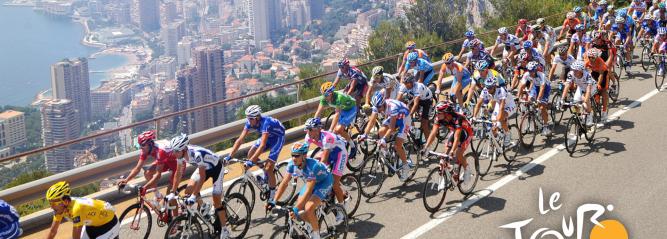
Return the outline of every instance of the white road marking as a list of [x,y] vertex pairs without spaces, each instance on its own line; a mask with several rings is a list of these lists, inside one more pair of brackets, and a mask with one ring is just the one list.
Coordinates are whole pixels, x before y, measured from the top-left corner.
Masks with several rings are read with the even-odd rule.
[[[451,218],[458,213],[466,209],[483,198],[488,196],[510,182],[523,175],[534,167],[543,163],[565,149],[564,144],[560,144],[545,153],[513,173],[502,178],[486,188],[479,191],[474,195],[465,201],[454,205],[454,208],[440,214],[433,219],[401,238],[404,239],[417,238],[444,222]],[[659,93],[658,89],[655,89],[628,105],[617,111],[607,119],[607,123],[617,119],[623,114]]]

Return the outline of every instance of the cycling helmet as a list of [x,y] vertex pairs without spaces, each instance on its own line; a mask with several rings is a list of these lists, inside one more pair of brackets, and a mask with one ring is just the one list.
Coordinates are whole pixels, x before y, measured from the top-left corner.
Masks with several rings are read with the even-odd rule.
[[415,75],[409,72],[405,74],[402,80],[404,84],[405,83],[411,83],[415,81]]
[[626,16],[627,14],[627,9],[623,8],[624,9],[620,9],[617,13],[617,16]]
[[541,25],[545,23],[545,18],[539,18],[536,20],[536,24]]
[[583,24],[578,24],[575,26],[575,30],[579,31],[583,31],[585,29]]
[[576,13],[572,12],[568,12],[566,15],[566,18],[569,19],[574,19],[576,17]]
[[524,61],[528,59],[528,54],[526,50],[527,49],[523,49],[519,52],[518,59]]
[[559,48],[558,46],[558,50],[557,48],[559,54],[567,53],[568,51],[568,47],[566,46],[560,46]]
[[657,30],[658,35],[663,35],[667,34],[667,28],[665,27],[659,27]]
[[625,23],[626,20],[625,17],[621,16],[618,16],[615,18],[615,22],[618,23]]
[[350,63],[348,59],[346,58],[344,58],[338,62],[338,67],[341,68],[345,66],[349,66],[349,62]]
[[298,142],[293,144],[291,151],[292,154],[303,155],[307,154],[308,152],[309,144],[305,143]]
[[[646,20],[652,20],[652,15],[650,14],[644,14],[644,15],[643,19]],[[653,21],[648,21],[651,22]]]
[[335,88],[335,87],[332,82],[324,82],[321,86],[320,88],[321,94],[326,95],[330,94],[330,93],[334,92]]
[[246,118],[247,117],[258,117],[261,115],[262,111],[260,106],[256,105],[252,105],[248,107],[247,107],[245,111]]
[[539,63],[535,61],[533,61],[529,62],[526,66],[526,69],[529,71],[536,71],[539,65]]
[[175,137],[171,140],[170,144],[170,148],[175,151],[181,151],[185,149],[189,143],[189,138],[186,134],[182,134],[180,135]]
[[496,77],[492,76],[491,76],[484,79],[484,87],[486,88],[490,88],[496,86],[497,86],[497,81]]
[[598,5],[606,5],[607,3],[607,1],[605,0],[600,0],[599,2],[598,0]]
[[529,21],[526,19],[519,19],[518,22],[518,24],[525,24]]
[[583,9],[579,6],[575,6],[577,7],[574,7],[573,11],[576,13],[580,13],[582,10]]
[[661,9],[665,9],[666,8],[666,4],[664,2],[660,2],[658,5],[658,8]]
[[576,71],[580,71],[584,70],[584,62],[578,60],[578,61],[573,62],[570,67],[571,69]]
[[594,39],[600,38],[602,35],[602,33],[600,31],[596,30],[591,33],[591,37]]
[[540,26],[541,25],[536,25],[538,24],[534,25],[533,25],[530,27],[533,32],[533,33],[537,33],[538,34],[542,32],[540,30],[539,32]]
[[590,48],[587,52],[587,56],[590,57],[597,58],[599,53],[598,54],[598,50],[595,48]]
[[371,105],[376,108],[381,106],[384,105],[385,100],[384,99],[384,94],[380,91],[376,91],[371,100]]
[[138,144],[142,145],[144,144],[150,140],[155,140],[156,138],[155,131],[153,130],[148,130],[150,131],[146,131],[138,135],[138,141],[137,139]]
[[489,65],[489,63],[485,60],[481,60],[476,63],[475,68],[476,70],[480,71],[488,69]]
[[507,34],[508,32],[506,27],[502,27],[498,29],[498,33],[501,34]]
[[451,52],[448,52],[444,54],[442,60],[446,63],[448,64],[453,62],[455,57],[454,56]]
[[316,117],[317,118],[310,118],[306,121],[304,126],[305,126],[306,129],[319,128],[323,127],[322,126],[322,123],[320,118]]
[[372,75],[383,75],[384,71],[383,67],[381,66],[375,66],[372,70]]
[[418,58],[418,53],[416,52],[412,52],[408,54],[407,59],[410,62],[416,61]]
[[473,48],[477,48],[481,45],[481,41],[478,39],[474,39],[469,42],[469,47]]
[[467,30],[465,33],[465,37],[469,37],[467,38],[473,37],[475,36],[475,32],[471,29]]
[[615,10],[614,5],[608,5],[607,7],[607,11],[610,12],[614,12]]
[[454,113],[455,111],[453,104],[450,102],[446,101],[444,102],[439,102],[435,107],[438,112],[443,113]]
[[523,48],[526,49],[532,48],[533,46],[533,45],[532,41],[525,41],[523,44]]
[[406,42],[405,46],[407,50],[412,50],[416,48],[416,43],[413,41],[410,41]]
[[64,181],[59,181],[61,182],[56,183],[49,188],[46,193],[46,199],[50,201],[53,200],[57,199],[61,199],[65,196],[69,196],[71,192],[71,191],[70,187],[68,183]]

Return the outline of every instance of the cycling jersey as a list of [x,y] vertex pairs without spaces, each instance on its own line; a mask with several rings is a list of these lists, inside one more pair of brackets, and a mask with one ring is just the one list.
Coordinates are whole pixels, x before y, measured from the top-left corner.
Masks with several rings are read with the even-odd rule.
[[448,121],[444,120],[439,120],[441,119],[436,120],[435,125],[439,127],[441,126],[449,128],[450,132],[447,137],[449,142],[451,148],[454,140],[454,134],[456,130],[461,129],[462,131],[460,135],[459,143],[458,147],[464,150],[466,149],[472,139],[473,132],[473,128],[468,120],[464,115],[457,113],[452,113],[452,119]]
[[4,200],[0,199],[0,238],[13,239],[17,238],[21,235],[21,231],[19,223],[19,215],[15,208],[4,201]]
[[406,94],[412,97],[420,97],[420,100],[431,100],[433,96],[431,90],[423,84],[418,82],[413,82],[413,87],[409,89],[403,84],[400,87],[399,92],[405,95]]
[[327,101],[325,96],[324,95],[321,97],[320,104],[326,106],[335,108],[343,110],[349,110],[355,107],[356,107],[356,100],[352,97],[346,94],[338,92],[333,92],[333,102],[329,102]]
[[478,54],[476,55],[473,54],[473,50],[465,54],[466,58],[467,59],[471,62],[476,62],[480,60],[486,60],[490,64],[489,68],[493,68],[493,67],[495,64],[492,57],[484,50],[480,50]]
[[205,181],[212,177],[213,181],[213,195],[221,195],[223,187],[223,176],[224,172],[223,165],[220,161],[220,157],[211,151],[205,148],[199,146],[193,145],[188,145],[188,151],[187,151],[189,158],[187,162],[198,167],[197,168],[192,174],[191,179],[196,182],[199,183],[201,179],[199,170],[201,169],[199,167],[205,167]]
[[563,29],[569,29],[570,34],[572,34],[577,31],[573,30],[575,29],[575,26],[581,23],[579,19],[575,18],[571,19],[565,19],[562,26]]
[[[424,81],[423,79],[424,84],[428,84],[433,76],[434,72],[432,64],[424,59],[418,58],[416,63],[414,67],[410,67],[410,62],[406,62],[405,67],[404,67],[406,71],[411,69],[415,69],[416,71],[420,71],[424,72]],[[415,76],[417,73],[419,72],[415,72]]]
[[149,153],[147,153],[142,150],[140,150],[139,160],[142,161],[147,159],[150,157],[156,160],[158,152],[160,148],[164,148],[165,147],[157,143],[154,143],[154,145]]
[[[331,191],[333,182],[333,176],[328,170],[327,166],[320,162],[314,159],[310,158],[305,158],[302,163],[303,169],[301,169],[292,161],[288,162],[287,171],[292,177],[297,177],[301,178],[306,181],[315,181],[315,186],[313,190],[312,194],[318,197],[322,200],[326,200],[327,197]],[[303,185],[299,195],[303,196],[306,190],[306,185]]]
[[[655,36],[657,33],[657,22],[656,24],[654,20],[644,20],[642,23],[642,28],[646,34],[649,34],[649,36]],[[653,24],[649,24],[649,22],[653,22]]]
[[[440,73],[441,75],[448,74],[453,76],[454,78],[452,83],[450,89],[454,89],[458,84],[462,84],[461,90],[462,89],[466,87],[470,84],[471,80],[471,75],[467,68],[464,67],[463,64],[457,62],[453,62],[452,65],[454,66],[453,69],[445,65],[442,66]],[[449,95],[454,95],[456,92],[451,91]],[[458,74],[461,73],[461,79],[458,79]],[[445,79],[443,78],[443,83]]]
[[[385,102],[386,108],[384,114],[386,118],[383,122],[383,126],[389,126],[392,118],[396,118],[396,123],[395,127],[398,129],[397,138],[407,139],[407,134],[409,131],[412,120],[410,116],[410,111],[407,106],[407,105],[400,101],[393,99],[386,99]],[[377,113],[378,109],[373,106],[372,110]]]
[[84,198],[72,197],[70,203],[67,208],[67,212],[60,214],[54,215],[53,220],[56,222],[61,222],[63,218],[71,220],[75,227],[86,226],[91,226],[95,227],[102,226],[112,221],[115,216],[115,211],[113,207],[110,203],[103,201],[94,199]]
[[637,3],[636,2],[632,2],[629,7],[633,12],[633,16],[637,17],[638,18],[642,17],[643,13],[647,10],[647,6],[645,2],[641,2]]
[[330,165],[332,165],[332,173],[337,176],[341,176],[343,175],[347,159],[347,154],[346,147],[347,143],[345,139],[338,135],[328,131],[320,131],[320,135],[319,139],[310,138],[307,133],[304,142],[312,143],[319,147],[323,150],[329,150],[328,160],[327,158],[326,161]]
[[[612,29],[615,30],[617,38],[624,42],[627,38],[627,37],[631,35],[631,31],[632,27],[630,24],[626,23],[619,25],[618,24],[614,24],[612,25]],[[619,28],[623,25],[623,29]]]
[[480,49],[484,49],[484,43],[480,40],[476,38],[468,39],[467,37],[462,44],[462,48],[465,49],[469,49],[470,47],[470,42],[472,42],[472,40],[477,39],[479,42],[479,47]]
[[281,122],[274,118],[267,116],[260,116],[259,122],[256,126],[252,126],[247,120],[244,128],[247,130],[251,130],[253,129],[257,131],[260,135],[264,133],[268,133],[270,138],[279,137],[283,137],[285,134],[285,129]]
[[518,47],[520,43],[520,39],[515,35],[511,34],[508,33],[504,40],[499,36],[497,36],[496,40],[496,44],[504,44],[504,45],[506,49],[509,47]]
[[523,41],[527,40],[529,35],[532,33],[532,29],[526,25],[525,30],[518,26],[517,27],[515,31],[515,35],[517,36],[521,33],[523,34],[521,38],[522,42]]
[[424,51],[420,49],[415,49],[413,50],[407,50],[404,52],[403,59],[404,62],[407,62],[407,58],[409,54],[413,52],[417,52],[418,54],[418,58],[421,58],[429,62],[431,62],[431,61],[427,53]]
[[[165,148],[158,148],[157,153],[156,161],[151,165],[151,169],[157,167],[157,165],[163,165],[161,172],[168,172],[166,171],[176,172],[179,164],[183,163],[183,160],[177,158],[175,153],[172,149],[168,147],[163,147]],[[172,174],[172,179],[175,175],[176,174]]]
[[503,86],[507,85],[505,80],[500,73],[495,70],[491,69],[489,69],[486,76],[482,76],[480,72],[477,69],[473,74],[473,78],[474,80],[470,83],[474,86],[478,84],[481,86],[484,86],[484,82],[487,78],[494,77],[496,78],[499,86]]
[[[546,63],[544,58],[535,48],[531,48],[530,50],[531,54],[529,58],[525,59],[522,59],[523,62],[537,61],[542,67],[545,66]],[[525,54],[528,58],[528,55],[526,49],[522,49],[520,53],[520,55]],[[517,64],[517,69],[523,69],[524,67],[519,64],[518,66]]]
[[571,41],[572,42],[577,44],[583,46],[591,41],[591,39],[587,34],[583,33],[577,33],[572,36]]
[[484,105],[489,103],[493,99],[495,102],[494,111],[491,118],[492,120],[496,120],[500,112],[500,101],[504,100],[505,104],[504,111],[508,113],[507,117],[511,116],[515,110],[515,105],[514,96],[508,93],[505,87],[496,87],[495,91],[492,96],[486,87],[481,91],[480,97]]
[[569,55],[568,54],[565,60],[564,60],[559,56],[554,57],[551,64],[554,65],[560,64],[566,67],[570,67],[570,66],[575,60],[575,58],[573,56]]
[[587,68],[594,72],[604,72],[608,70],[607,66],[604,60],[603,60],[599,57],[596,58],[594,62],[590,62],[589,58],[587,57],[586,56],[585,63],[586,68]]
[[344,72],[343,69],[339,69],[337,73],[336,77],[341,78],[360,81],[366,84],[367,80],[367,78],[363,72],[359,69],[356,67],[350,66],[347,71]]
[[615,55],[615,47],[612,42],[607,40],[603,40],[601,43],[596,40],[592,42],[592,47],[598,49],[602,52],[600,57],[605,61],[607,60],[610,54],[611,51],[611,55]]
[[587,70],[584,70],[583,73],[582,77],[578,78],[575,76],[575,72],[574,71],[570,71],[567,76],[567,80],[566,83],[568,84],[573,83],[578,87],[580,87],[584,89],[589,85],[595,84],[596,82],[595,81]]
[[545,76],[543,72],[537,72],[535,77],[531,77],[530,72],[525,72],[522,78],[521,82],[524,86],[528,87],[528,82],[532,82],[532,86],[529,95],[532,98],[538,98],[541,87],[545,87],[544,88],[543,94],[539,101],[544,103],[548,102],[548,97],[550,93],[551,88],[551,84],[549,80]]
[[375,82],[375,80],[371,80],[367,83],[371,89],[370,95],[377,91],[382,90],[391,89],[391,93],[392,94],[387,97],[390,98],[395,99],[398,93],[398,88],[400,87],[400,83],[393,75],[385,73],[383,73],[383,77],[381,78],[380,82]]

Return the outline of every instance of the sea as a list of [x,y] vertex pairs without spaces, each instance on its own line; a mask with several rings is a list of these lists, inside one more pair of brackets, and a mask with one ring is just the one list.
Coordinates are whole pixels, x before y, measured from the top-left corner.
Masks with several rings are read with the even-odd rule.
[[[30,7],[5,6],[0,5],[0,105],[28,106],[40,92],[50,89],[50,66],[55,63],[65,58],[87,57],[101,49],[85,46],[80,43],[84,35],[84,30],[82,25],[67,18],[49,16],[35,11]],[[107,78],[108,74],[103,72],[128,64],[128,59],[122,55],[99,55],[94,59],[89,59],[89,70],[103,73],[90,73],[90,83],[91,89],[98,87],[101,81]],[[5,3],[0,0],[0,4]]]

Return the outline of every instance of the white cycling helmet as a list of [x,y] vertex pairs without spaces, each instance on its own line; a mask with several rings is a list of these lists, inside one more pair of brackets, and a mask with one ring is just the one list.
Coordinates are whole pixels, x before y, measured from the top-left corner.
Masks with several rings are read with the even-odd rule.
[[498,29],[498,33],[501,34],[507,34],[507,29],[506,27],[502,27]]
[[246,117],[258,117],[261,115],[262,111],[260,106],[256,105],[252,105],[247,108],[246,107],[245,113]]
[[537,70],[539,63],[535,61],[533,61],[529,62],[526,66],[526,69],[529,71],[533,71]]
[[189,139],[187,135],[186,134],[182,134],[180,135],[175,137],[171,140],[170,144],[170,148],[175,151],[181,151],[186,148],[189,143]]
[[580,61],[576,61],[572,63],[570,67],[571,69],[576,71],[580,71],[584,70],[584,62]]
[[621,16],[618,16],[615,18],[615,22],[618,23],[625,23],[626,20],[625,17]]

